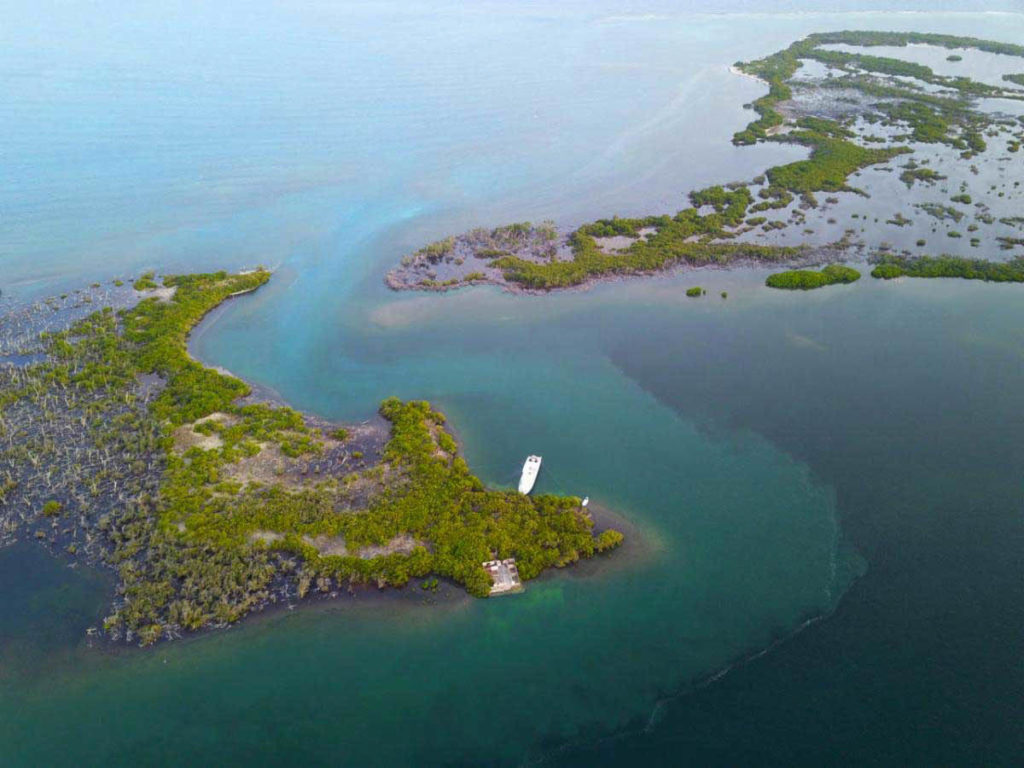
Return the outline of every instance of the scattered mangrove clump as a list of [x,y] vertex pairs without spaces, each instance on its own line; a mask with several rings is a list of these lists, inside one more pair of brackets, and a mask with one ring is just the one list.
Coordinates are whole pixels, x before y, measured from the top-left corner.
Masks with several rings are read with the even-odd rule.
[[147,272],[140,276],[133,284],[134,290],[142,292],[145,291],[153,290],[159,287],[155,281],[153,272]]
[[947,177],[928,167],[911,162],[903,166],[905,170],[900,175],[900,180],[904,182],[908,188],[911,188],[915,182],[920,182],[928,184],[933,184],[938,181],[945,180]]
[[963,219],[964,213],[958,209],[938,203],[922,203],[915,206],[928,215],[941,221],[950,220],[958,223]]

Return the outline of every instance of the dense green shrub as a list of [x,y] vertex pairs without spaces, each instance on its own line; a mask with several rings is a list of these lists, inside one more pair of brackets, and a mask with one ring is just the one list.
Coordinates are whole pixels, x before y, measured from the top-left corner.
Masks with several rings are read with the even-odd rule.
[[[303,595],[314,580],[320,585],[371,583],[396,586],[434,572],[462,584],[474,595],[487,596],[491,583],[480,563],[493,557],[516,557],[522,579],[532,579],[547,567],[560,567],[617,545],[622,536],[611,530],[595,536],[590,518],[581,511],[578,498],[487,490],[470,472],[440,414],[424,402],[384,401],[380,412],[392,425],[382,460],[345,477],[317,474],[317,479],[264,482],[246,479],[239,464],[274,449],[294,467],[307,465],[325,452],[323,433],[292,408],[236,402],[249,391],[243,381],[204,367],[187,356],[187,334],[206,313],[230,296],[256,289],[270,277],[264,270],[238,276],[224,273],[168,277],[163,282],[176,292],[166,299],[148,298],[119,314],[102,309],[63,332],[45,336],[51,360],[45,374],[58,385],[128,399],[140,374],[159,374],[165,387],[150,403],[145,424],[115,425],[124,440],[131,429],[154,429],[164,461],[157,495],[133,500],[107,529],[112,543],[111,561],[118,569],[125,603],[104,623],[110,632],[132,632],[145,644],[157,641],[169,625],[192,629],[236,620],[266,602],[274,579],[295,578]],[[184,430],[218,438],[214,444],[176,449],[174,437]],[[311,542],[315,536],[341,537],[348,554],[323,554]],[[403,536],[417,543],[410,549],[388,552],[388,543]],[[42,506],[41,514],[55,517],[63,509],[55,499]],[[348,431],[338,428],[328,433],[335,440],[348,440]],[[362,450],[352,450],[351,459],[363,459]]]
[[951,277],[965,279],[999,282],[1024,282],[1024,256],[1005,262],[997,262],[943,255],[939,257],[920,256],[916,257],[901,257],[891,256],[884,258],[872,272],[875,277],[887,278],[901,276],[928,278]]
[[871,276],[875,278],[888,279],[898,278],[904,274],[903,270],[896,264],[892,263],[883,263],[875,267],[871,272]]
[[860,272],[844,265],[832,264],[819,271],[805,270],[793,270],[770,275],[766,280],[766,285],[773,288],[795,290],[808,290],[840,283],[852,283],[860,278]]

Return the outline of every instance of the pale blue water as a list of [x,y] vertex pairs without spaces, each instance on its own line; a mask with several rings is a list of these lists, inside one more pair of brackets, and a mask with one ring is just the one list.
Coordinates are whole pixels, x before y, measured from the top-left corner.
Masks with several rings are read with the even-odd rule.
[[[169,10],[150,4],[16,7],[0,34],[0,70],[5,96],[0,288],[27,297],[153,268],[163,272],[269,265],[278,271],[268,287],[217,312],[194,339],[195,353],[328,418],[363,420],[388,394],[432,399],[449,414],[473,469],[489,483],[510,486],[526,452],[546,457],[538,490],[586,494],[623,516],[630,543],[614,556],[533,582],[522,597],[491,601],[354,600],[254,621],[227,632],[142,652],[109,655],[66,637],[41,659],[23,644],[38,624],[38,611],[14,609],[0,626],[0,740],[15,764],[270,764],[291,761],[352,765],[511,764],[624,728],[643,729],[659,700],[831,612],[867,563],[845,536],[835,480],[804,453],[764,425],[731,417],[775,400],[756,386],[702,390],[701,381],[757,382],[759,354],[788,362],[795,382],[808,355],[862,311],[876,320],[863,333],[879,334],[885,317],[913,325],[877,283],[800,298],[764,292],[761,272],[704,273],[546,297],[514,298],[486,288],[437,297],[390,294],[380,279],[404,252],[451,231],[527,218],[572,223],[603,215],[678,209],[690,188],[752,175],[801,154],[793,147],[734,148],[727,139],[750,118],[741,106],[761,94],[756,82],[729,74],[731,62],[769,53],[810,31],[854,27],[927,29],[1015,40],[1024,32],[1021,16],[755,13],[706,14],[620,4],[260,4]],[[46,597],[53,611],[102,617],[104,595]],[[773,330],[761,350],[726,343],[751,327]],[[681,298],[682,288],[699,283],[712,290],[700,303]],[[652,370],[648,341],[673,328]],[[984,331],[1013,348],[1013,323]],[[673,401],[674,392],[700,391],[708,406]],[[34,586],[3,583],[21,601]],[[958,300],[925,288],[925,303]],[[796,408],[793,430],[812,431]],[[866,350],[844,364],[870,365]]]

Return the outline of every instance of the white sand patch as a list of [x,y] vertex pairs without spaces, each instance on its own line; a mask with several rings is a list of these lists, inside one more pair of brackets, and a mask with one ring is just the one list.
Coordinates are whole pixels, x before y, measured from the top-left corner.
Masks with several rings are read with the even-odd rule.
[[175,294],[177,290],[177,286],[176,286],[158,288],[145,292],[146,298],[155,297],[162,302],[169,302]]
[[424,546],[424,544],[408,534],[401,534],[394,537],[384,545],[377,545],[359,548],[357,555],[361,558],[368,559],[379,556],[398,553],[405,554],[410,554],[417,546]]
[[250,534],[249,539],[253,542],[259,541],[268,544],[278,541],[284,538],[284,535],[280,533],[271,531],[258,530]]
[[321,555],[326,555],[347,556],[349,553],[343,536],[334,536],[320,535],[313,537],[307,535],[302,537],[304,542],[316,548]]

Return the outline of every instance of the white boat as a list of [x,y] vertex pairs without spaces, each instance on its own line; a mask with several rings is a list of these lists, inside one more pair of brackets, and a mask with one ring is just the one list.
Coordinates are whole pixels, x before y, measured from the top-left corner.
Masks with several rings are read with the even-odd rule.
[[519,493],[526,495],[530,493],[533,488],[537,478],[542,461],[542,457],[534,455],[529,455],[524,464],[521,477],[518,488]]

